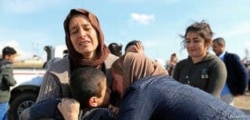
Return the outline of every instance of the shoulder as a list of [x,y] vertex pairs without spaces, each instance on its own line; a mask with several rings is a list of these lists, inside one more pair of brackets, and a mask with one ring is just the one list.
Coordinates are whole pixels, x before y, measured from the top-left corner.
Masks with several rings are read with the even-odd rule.
[[118,57],[112,54],[108,54],[108,56],[106,60],[104,61],[116,61],[114,60],[118,59]]
[[181,66],[188,63],[191,63],[189,59],[187,58],[182,60],[181,60],[175,65],[177,66]]
[[240,59],[240,58],[237,54],[233,53],[226,52],[225,57],[232,58]]
[[112,54],[109,54],[105,61],[104,60],[104,65],[105,63],[106,67],[110,68],[114,61],[118,59],[118,57]]
[[223,61],[217,56],[213,54],[209,53],[208,53],[204,61],[207,61],[217,63],[223,63]]
[[207,57],[207,60],[209,64],[218,65],[224,65],[224,62],[217,56],[209,53]]
[[69,61],[68,57],[64,58],[56,58],[49,61],[50,65],[48,69],[50,71],[55,71],[63,69],[69,68]]
[[6,60],[2,59],[0,59],[0,67],[3,68],[7,68],[12,67],[12,63]]

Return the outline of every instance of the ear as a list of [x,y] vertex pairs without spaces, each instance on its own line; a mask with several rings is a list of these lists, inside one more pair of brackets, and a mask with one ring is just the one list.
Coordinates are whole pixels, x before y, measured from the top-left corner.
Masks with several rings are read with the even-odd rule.
[[89,106],[93,107],[97,107],[98,105],[98,98],[94,96],[90,98],[89,101]]

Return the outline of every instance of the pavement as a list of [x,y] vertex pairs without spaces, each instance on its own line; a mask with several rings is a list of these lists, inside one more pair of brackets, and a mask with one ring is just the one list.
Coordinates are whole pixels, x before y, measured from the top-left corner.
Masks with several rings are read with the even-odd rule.
[[235,107],[241,110],[246,113],[250,118],[250,91],[247,91],[245,95],[236,97],[234,103],[234,107]]

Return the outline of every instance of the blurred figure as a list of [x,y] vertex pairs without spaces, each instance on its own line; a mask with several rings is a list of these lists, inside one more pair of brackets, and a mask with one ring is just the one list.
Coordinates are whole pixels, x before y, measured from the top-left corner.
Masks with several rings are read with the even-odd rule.
[[116,43],[110,43],[108,47],[111,53],[119,57],[120,56],[122,55],[122,45],[120,45]]
[[68,50],[64,50],[63,53],[63,57],[67,57],[68,53]]
[[178,60],[178,58],[176,54],[177,53],[172,53],[170,57],[170,60],[168,61],[167,62],[165,66],[165,68],[168,70],[170,77],[173,73],[173,71]]
[[220,98],[220,94],[225,83],[227,74],[226,72],[226,68],[224,64],[218,57],[214,55],[209,53],[208,50],[212,43],[213,32],[212,31],[209,24],[204,21],[200,22],[196,22],[192,24],[187,28],[184,36],[181,36],[184,38],[183,42],[186,49],[188,53],[188,58],[180,61],[181,62],[178,62],[174,70],[173,77],[173,78],[182,83],[192,85],[190,86],[196,87],[205,91],[209,93],[218,98]]
[[222,60],[223,60],[226,66],[227,72],[227,78],[226,83],[222,91],[221,95],[221,99],[226,102],[232,105],[233,105],[234,96],[236,96],[243,95],[247,86],[248,76],[247,70],[243,63],[241,61],[239,56],[235,54],[227,52],[226,53],[225,46],[225,40],[221,37],[219,37],[213,40],[213,50],[218,57]]
[[128,42],[125,48],[125,53],[129,52],[144,53],[144,48],[142,43],[140,42],[142,41],[137,40],[133,40],[129,42]]
[[14,61],[17,54],[16,50],[14,48],[7,46],[2,50],[2,58],[0,60],[0,120],[7,120],[7,116],[8,106],[9,108],[8,104],[10,97],[10,87],[15,85],[16,83],[16,81],[13,76],[13,69],[12,64]]
[[250,92],[250,60],[245,59],[244,58],[243,63],[248,71],[248,82],[247,86],[248,86],[246,91],[249,92]]

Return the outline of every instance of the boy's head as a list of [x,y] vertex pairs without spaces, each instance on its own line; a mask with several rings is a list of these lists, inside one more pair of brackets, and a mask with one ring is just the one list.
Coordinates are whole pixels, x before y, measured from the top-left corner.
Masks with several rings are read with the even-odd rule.
[[95,68],[91,67],[83,67],[85,68],[80,68],[75,70],[72,74],[70,80],[70,87],[74,98],[79,102],[82,109],[97,107],[103,107],[108,105],[109,104],[110,92],[109,88],[107,87],[107,83],[105,74],[101,71]]
[[17,54],[16,50],[14,48],[7,46],[3,48],[2,53],[2,58],[11,62],[13,62]]

